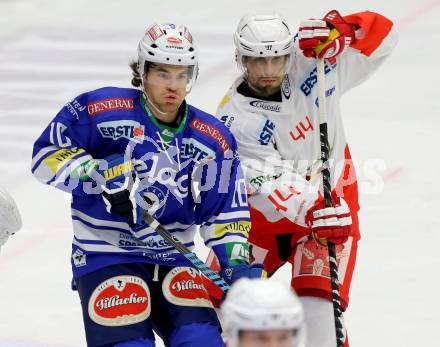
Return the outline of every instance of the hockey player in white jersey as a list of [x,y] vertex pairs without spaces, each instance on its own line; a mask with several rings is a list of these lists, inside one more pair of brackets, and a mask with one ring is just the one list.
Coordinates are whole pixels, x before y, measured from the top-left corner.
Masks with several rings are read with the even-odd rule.
[[14,200],[8,192],[4,188],[0,187],[0,249],[4,245],[8,238],[16,232],[21,228],[22,224],[21,216]]
[[[308,346],[314,347],[335,346],[335,335],[328,256],[327,241],[334,242],[336,246],[339,273],[341,304],[344,311],[348,307],[350,283],[355,264],[357,244],[360,237],[357,214],[359,209],[356,177],[340,114],[340,99],[343,94],[369,77],[392,51],[397,41],[393,23],[382,15],[368,11],[343,17],[333,9],[321,20],[306,20],[301,23],[298,34],[293,36],[287,24],[280,15],[248,15],[242,18],[235,33],[236,59],[242,75],[231,87],[219,105],[217,116],[230,128],[236,139],[240,156],[245,169],[252,224],[249,240],[252,245],[252,253],[257,262],[263,262],[269,276],[286,261],[292,264],[292,286],[299,295],[304,306],[308,334]],[[321,162],[317,86],[317,69],[316,58],[325,58],[326,100],[333,208],[324,209],[321,192]]]
[[294,292],[280,282],[274,280],[254,279],[239,279],[232,287],[221,307],[221,320],[225,331],[227,347],[305,347],[305,332],[303,307]]

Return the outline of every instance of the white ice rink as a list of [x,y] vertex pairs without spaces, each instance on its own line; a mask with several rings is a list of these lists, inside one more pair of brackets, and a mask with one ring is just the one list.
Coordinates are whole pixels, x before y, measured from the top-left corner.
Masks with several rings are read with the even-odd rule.
[[[258,12],[279,11],[286,17],[292,28],[296,28],[301,19],[321,16],[334,7],[344,14],[368,9],[381,13],[394,20],[400,26],[400,42],[394,54],[371,79],[345,96],[342,106],[346,130],[352,153],[359,165],[362,233],[356,270],[351,291],[351,302],[346,317],[352,347],[369,347],[440,346],[440,285],[439,224],[440,198],[438,144],[440,118],[440,1],[415,0],[305,1],[256,1],[70,0],[0,0],[0,185],[6,187],[16,199],[23,216],[24,228],[9,240],[0,253],[0,347],[80,347],[85,345],[79,300],[76,293],[70,290],[70,242],[72,236],[68,196],[36,181],[30,174],[32,144],[64,103],[81,92],[107,85],[129,87],[130,73],[127,64],[132,57],[146,25],[154,21],[184,23],[190,28],[200,50],[200,79],[188,98],[192,104],[213,113],[219,101],[238,72],[234,63],[232,34],[241,16],[250,11]],[[287,282],[289,273],[286,267],[277,275]],[[205,255],[207,250],[199,245],[200,255]]]

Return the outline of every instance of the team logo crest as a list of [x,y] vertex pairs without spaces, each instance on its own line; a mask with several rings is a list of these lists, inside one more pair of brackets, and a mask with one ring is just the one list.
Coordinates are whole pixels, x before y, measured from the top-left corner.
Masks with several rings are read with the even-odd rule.
[[153,215],[157,218],[161,217],[164,212],[165,208],[165,204],[167,196],[166,195],[162,190],[157,187],[153,186],[151,186],[146,188],[146,191],[144,191],[144,196],[146,201],[149,205],[148,208],[148,212],[152,215]]
[[89,316],[95,323],[105,326],[122,326],[134,324],[144,321],[149,317],[151,311],[150,294],[147,284],[143,279],[135,276],[116,276],[101,283],[94,291],[89,299],[88,310]]
[[162,287],[165,298],[170,302],[176,305],[183,306],[206,307],[213,307],[206,289],[204,286],[202,275],[198,271],[193,268],[185,267],[176,267],[167,274],[163,282]]

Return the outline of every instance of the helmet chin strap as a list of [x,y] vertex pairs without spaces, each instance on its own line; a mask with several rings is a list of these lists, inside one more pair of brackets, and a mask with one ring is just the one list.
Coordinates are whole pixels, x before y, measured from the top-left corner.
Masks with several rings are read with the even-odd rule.
[[149,97],[144,88],[143,94],[145,95],[145,96],[147,103],[153,107],[155,111],[156,111],[161,115],[165,116],[169,114],[171,112],[164,112],[160,110],[158,106],[157,107]]
[[171,112],[164,112],[160,110],[158,106],[155,105],[153,101],[149,98],[148,94],[146,91],[144,84],[143,78],[141,78],[141,83],[143,94],[144,95],[147,102],[147,103],[153,107],[155,111],[157,111],[160,115],[165,116],[169,114]]

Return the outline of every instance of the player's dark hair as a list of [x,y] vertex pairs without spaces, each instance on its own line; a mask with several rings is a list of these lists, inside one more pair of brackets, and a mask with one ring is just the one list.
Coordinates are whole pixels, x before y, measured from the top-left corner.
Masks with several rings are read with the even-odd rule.
[[142,84],[142,82],[138,67],[138,63],[136,61],[132,61],[129,65],[132,71],[132,76],[131,84],[135,87],[140,87]]
[[[132,71],[132,76],[131,84],[135,87],[140,87],[142,84],[142,78],[139,71],[138,64],[136,61],[132,61],[129,65]],[[153,64],[149,62],[145,62],[144,72],[148,72],[149,69]]]

